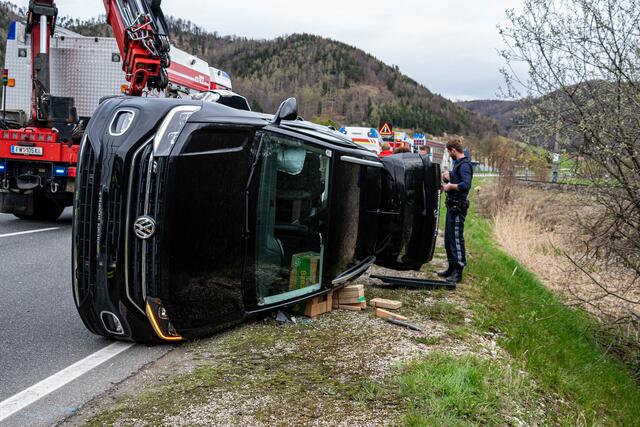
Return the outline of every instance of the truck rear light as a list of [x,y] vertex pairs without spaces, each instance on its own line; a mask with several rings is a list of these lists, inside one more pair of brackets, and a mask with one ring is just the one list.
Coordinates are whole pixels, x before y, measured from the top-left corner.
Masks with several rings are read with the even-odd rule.
[[70,178],[76,178],[77,174],[77,168],[75,167],[71,167],[67,168],[67,176]]

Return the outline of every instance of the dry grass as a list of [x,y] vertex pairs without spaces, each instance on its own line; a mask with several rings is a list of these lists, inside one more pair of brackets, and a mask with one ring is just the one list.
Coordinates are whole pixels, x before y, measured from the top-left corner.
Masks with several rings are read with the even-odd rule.
[[[567,303],[581,306],[605,322],[614,321],[624,328],[625,335],[633,335],[638,342],[638,319],[640,315],[640,305],[632,303],[640,300],[640,289],[632,285],[636,278],[634,273],[608,269],[604,260],[583,259],[583,239],[577,218],[587,218],[597,210],[587,195],[519,187],[509,192],[509,201],[500,200],[500,195],[505,192],[496,185],[482,190],[480,208],[485,215],[490,215],[494,221],[494,238],[509,254],[534,273],[552,290],[562,297]],[[601,284],[606,284],[608,291],[613,291],[617,297],[602,289]],[[571,260],[578,260],[582,268],[578,268]]]

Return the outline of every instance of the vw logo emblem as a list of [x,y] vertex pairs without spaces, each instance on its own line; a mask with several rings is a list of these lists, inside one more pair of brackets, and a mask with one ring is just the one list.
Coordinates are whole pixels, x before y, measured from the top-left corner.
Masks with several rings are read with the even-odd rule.
[[155,234],[156,228],[156,223],[152,217],[146,216],[142,216],[137,219],[134,223],[134,232],[137,237],[143,240],[147,240],[151,238]]

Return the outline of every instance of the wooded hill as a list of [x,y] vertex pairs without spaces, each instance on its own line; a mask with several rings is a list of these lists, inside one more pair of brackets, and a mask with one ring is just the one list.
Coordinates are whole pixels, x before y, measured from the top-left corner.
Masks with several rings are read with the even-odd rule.
[[471,101],[458,102],[458,105],[485,117],[495,120],[498,125],[500,133],[504,135],[511,135],[519,126],[523,116],[528,108],[528,104],[524,101],[518,100],[514,101],[506,100],[475,100]]
[[[497,127],[493,121],[469,111],[436,94],[400,72],[399,68],[389,66],[361,50],[340,42],[308,34],[296,34],[269,40],[257,40],[234,36],[223,36],[208,32],[188,21],[168,17],[173,43],[180,48],[204,59],[214,66],[228,72],[232,77],[235,91],[247,97],[255,111],[274,112],[281,101],[294,95],[300,103],[300,112],[306,119],[335,122],[340,125],[361,125],[377,127],[382,119],[392,121],[396,127],[412,129],[438,135],[445,132],[482,135],[496,131]],[[112,36],[111,28],[105,24],[103,18],[84,21],[61,17],[58,24],[84,35],[99,36]],[[4,17],[8,6],[0,3],[0,13]],[[6,18],[0,28],[0,33],[6,34]]]

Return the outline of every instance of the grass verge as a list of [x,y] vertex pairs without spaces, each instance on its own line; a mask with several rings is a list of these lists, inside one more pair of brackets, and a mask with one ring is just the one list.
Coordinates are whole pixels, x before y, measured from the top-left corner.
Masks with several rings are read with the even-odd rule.
[[604,352],[597,340],[598,323],[583,311],[564,306],[540,281],[497,247],[491,238],[491,227],[489,222],[478,217],[472,212],[468,218],[466,236],[472,259],[469,270],[471,286],[466,289],[472,300],[476,302],[476,322],[484,331],[497,331],[501,336],[499,342],[516,360],[521,361],[526,370],[546,392],[555,394],[568,403],[558,415],[562,422],[591,425],[635,425],[640,417],[640,390],[627,369]]
[[527,380],[525,375],[486,358],[469,355],[456,356],[437,351],[421,362],[409,365],[408,369],[398,380],[400,396],[412,402],[404,418],[404,424],[409,427],[420,426],[455,426],[476,425],[493,426],[535,424],[545,415],[522,409],[529,396],[533,396],[533,400],[539,399],[535,389]]

